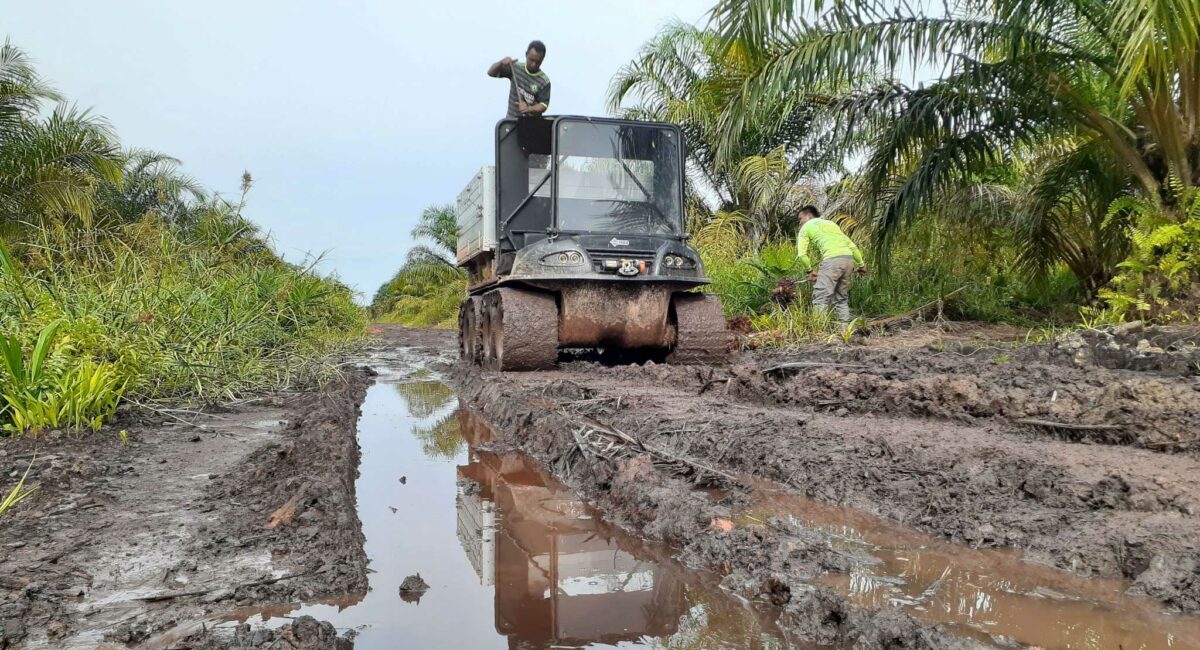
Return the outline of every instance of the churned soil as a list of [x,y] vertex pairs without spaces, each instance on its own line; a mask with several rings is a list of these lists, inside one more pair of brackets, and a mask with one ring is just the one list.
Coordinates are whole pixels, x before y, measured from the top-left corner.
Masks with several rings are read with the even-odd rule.
[[[785,606],[785,621],[802,640],[865,647],[945,647],[964,642],[889,608],[873,611],[849,607],[840,595],[811,584],[816,571],[846,563],[823,539],[804,540],[804,532],[713,526],[734,514],[749,496],[738,485],[746,476],[768,479],[824,503],[850,507],[969,547],[1014,549],[1027,559],[1079,575],[1122,579],[1130,595],[1147,596],[1183,613],[1200,613],[1200,462],[1195,435],[1200,429],[1200,385],[1189,364],[1150,356],[1192,351],[1143,344],[1120,333],[1035,345],[980,342],[885,348],[875,339],[870,346],[816,346],[803,350],[741,353],[728,366],[608,366],[584,362],[563,363],[555,372],[497,374],[464,367],[457,375],[461,398],[498,428],[502,443],[544,460],[564,482],[588,495],[615,521],[641,535],[673,542],[693,561],[727,572],[730,588]],[[720,487],[720,501],[698,486]]]
[[[755,502],[755,481],[766,480],[821,503],[852,508],[969,548],[1010,550],[1057,573],[1116,579],[1127,591],[1186,613],[1200,613],[1200,370],[1193,331],[1132,327],[1074,334],[1034,346],[1012,333],[993,341],[981,330],[944,337],[934,330],[868,337],[851,345],[740,353],[726,365],[608,365],[563,359],[556,371],[502,374],[456,365],[452,376],[462,401],[496,429],[495,450],[527,452],[596,505],[614,523],[643,537],[667,541],[691,564],[715,570],[728,590],[781,611],[779,626],[801,645],[869,648],[961,648],[998,644],[890,607],[857,606],[818,578],[871,558],[854,549],[836,548],[827,534],[776,518],[753,527],[740,519]],[[355,426],[372,371],[348,368],[339,380],[303,393],[273,396],[201,414],[169,411],[152,420],[130,416],[98,434],[0,440],[0,478],[9,486],[28,468],[38,491],[0,522],[0,647],[137,648],[348,648],[353,644],[328,624],[304,616],[274,630],[210,623],[238,607],[320,601],[353,601],[367,593],[367,564],[354,493],[359,460]],[[382,374],[406,368],[452,369],[457,346],[455,333],[380,326],[367,358]]]
[[356,421],[372,372],[353,368],[323,387],[298,394],[273,396],[203,413],[168,411],[154,421],[128,415],[100,433],[0,440],[0,474],[8,485],[30,466],[28,484],[39,488],[0,523],[0,647],[139,648],[188,647],[280,647],[278,639],[288,639],[288,647],[335,648],[330,627],[302,620],[275,632],[239,630],[222,638],[210,634],[205,621],[215,613],[252,603],[293,602],[367,592],[366,558],[355,506],[354,482],[358,465]]
[[1160,452],[1200,452],[1200,366],[1193,367],[1194,349],[1174,353],[1148,344],[1147,339],[1133,339],[1156,351],[1138,352],[1138,344],[1099,332],[1069,335],[1052,344],[1020,346],[972,343],[893,349],[818,346],[797,351],[756,354],[751,362],[735,364],[730,371],[730,393],[748,401],[777,406],[798,406],[831,413],[855,413],[935,419],[970,424],[995,424],[1007,430],[1078,442],[1134,446]]

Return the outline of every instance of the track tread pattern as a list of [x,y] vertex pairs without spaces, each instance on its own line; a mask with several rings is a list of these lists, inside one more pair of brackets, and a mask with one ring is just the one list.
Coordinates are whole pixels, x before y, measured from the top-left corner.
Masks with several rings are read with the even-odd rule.
[[677,335],[675,347],[667,359],[667,363],[679,365],[706,364],[723,364],[729,361],[728,330],[720,298],[712,294],[683,293],[672,296],[672,303],[676,317]]
[[490,326],[484,330],[491,339],[484,344],[485,354],[484,365],[490,369],[505,371],[528,371],[553,369],[557,361],[558,333],[558,309],[554,295],[506,287],[493,290],[483,296],[482,311]]
[[480,321],[482,312],[481,299],[476,296],[469,296],[460,304],[459,321],[459,336],[458,336],[460,359],[473,363],[478,361],[482,353],[482,343]]

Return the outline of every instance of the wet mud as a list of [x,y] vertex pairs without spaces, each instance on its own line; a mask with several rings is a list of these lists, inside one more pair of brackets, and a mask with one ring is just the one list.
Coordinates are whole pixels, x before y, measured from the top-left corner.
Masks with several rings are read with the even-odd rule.
[[[813,642],[870,647],[940,647],[965,642],[1075,647],[1053,632],[1072,626],[1092,638],[1090,647],[1199,647],[1193,615],[1200,610],[1200,500],[1200,463],[1184,441],[1197,410],[1195,378],[1164,372],[1083,366],[1049,346],[1014,348],[1007,344],[996,349],[1023,361],[996,360],[980,346],[947,354],[944,350],[816,349],[797,352],[745,354],[727,368],[567,364],[550,373],[501,375],[470,372],[460,375],[463,397],[503,431],[509,444],[544,460],[573,487],[586,493],[623,527],[682,547],[685,559],[727,573],[726,585],[751,598],[783,604],[788,629]],[[832,552],[829,535],[768,518],[760,525],[712,526],[746,506],[745,476],[771,480],[820,503],[848,507],[970,549],[1006,549],[1019,563],[1052,566],[1051,575],[1108,581],[1101,595],[1088,588],[1062,598],[1084,606],[1047,609],[1049,618],[1020,630],[989,619],[990,627],[895,605],[915,598],[900,587],[886,598],[863,597],[862,581],[850,586],[856,567],[887,563],[862,548]],[[1032,416],[1063,423],[1086,415],[1135,433],[1127,438],[1098,440],[1016,421]],[[1113,611],[1164,616],[1163,633],[1143,641],[1147,627],[1113,617]],[[1055,588],[1035,579],[1020,598],[1054,598]],[[983,604],[1001,602],[1018,619],[1022,607],[984,593]],[[843,381],[872,388],[857,393],[838,386]],[[724,500],[707,498],[715,485]]]
[[2,522],[0,542],[0,647],[65,648],[177,647],[202,643],[206,614],[242,603],[310,598],[366,590],[366,567],[354,505],[353,480],[358,462],[354,423],[371,371],[349,369],[342,379],[316,391],[260,399],[218,412],[174,414],[156,422],[118,421],[127,430],[124,443],[114,430],[82,437],[58,436],[4,441],[0,466],[5,475],[35,459],[28,482],[39,490]]
[[993,424],[1010,431],[1075,442],[1131,446],[1162,452],[1200,452],[1200,377],[1106,368],[1061,356],[1053,347],[1030,346],[1018,348],[982,347],[936,350],[883,350],[852,347],[837,351],[826,347],[785,354],[765,354],[732,368],[730,392],[742,398],[770,405],[807,407],[830,413],[863,413],[937,419],[972,424]]
[[254,639],[251,632],[303,617],[328,621],[360,650],[400,647],[538,648],[559,647],[672,647],[689,643],[732,648],[783,648],[788,643],[774,624],[771,608],[754,609],[719,588],[719,575],[685,569],[662,544],[648,544],[602,521],[602,515],[549,475],[537,461],[524,454],[484,452],[494,434],[486,423],[470,410],[458,409],[454,392],[433,377],[379,382],[368,391],[358,433],[363,456],[356,492],[371,570],[368,594],[335,599],[242,607],[210,620],[214,634]]
[[[978,339],[889,347],[878,337],[864,345],[743,354],[722,366],[605,365],[562,358],[557,370],[533,373],[486,372],[458,365],[454,333],[383,327],[357,369],[322,390],[265,398],[210,414],[174,413],[153,421],[124,421],[127,443],[114,434],[0,442],[0,476],[28,467],[39,491],[0,526],[0,648],[279,648],[489,647],[968,648],[977,647],[1200,648],[1200,462],[1196,441],[1200,389],[1189,361],[1194,337],[1178,330],[1103,331],[1032,347]],[[401,589],[407,577],[419,575],[427,589]]]

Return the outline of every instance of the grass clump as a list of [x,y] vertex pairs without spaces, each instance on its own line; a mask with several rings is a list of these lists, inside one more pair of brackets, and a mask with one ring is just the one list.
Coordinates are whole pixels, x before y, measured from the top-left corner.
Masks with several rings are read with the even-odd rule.
[[[313,380],[328,369],[324,359],[353,342],[363,331],[365,318],[347,286],[279,258],[243,214],[253,178],[243,173],[240,201],[232,202],[206,192],[196,181],[178,172],[178,161],[157,152],[122,148],[112,127],[93,113],[73,109],[39,77],[25,53],[8,42],[0,46],[0,431],[11,434],[56,429],[96,429],[112,416],[121,402],[215,402]],[[58,105],[51,111],[42,110],[47,101]]]
[[[364,328],[365,319],[347,287],[277,257],[238,216],[214,211],[190,232],[169,226],[152,217],[110,230],[72,231],[43,227],[32,230],[33,239],[21,245],[22,261],[9,254],[0,283],[0,329],[7,334],[0,346],[6,367],[0,385],[4,400],[0,421],[8,431],[37,431],[44,428],[96,428],[113,413],[122,397],[140,403],[164,400],[209,403],[316,380],[326,369],[325,358],[352,343]],[[211,238],[215,232],[239,232],[237,237]]]
[[29,473],[32,468],[34,460],[31,460],[24,473],[15,485],[6,492],[0,492],[0,511],[0,517],[2,517],[19,502],[30,495],[37,490],[37,486],[29,487],[25,485]]

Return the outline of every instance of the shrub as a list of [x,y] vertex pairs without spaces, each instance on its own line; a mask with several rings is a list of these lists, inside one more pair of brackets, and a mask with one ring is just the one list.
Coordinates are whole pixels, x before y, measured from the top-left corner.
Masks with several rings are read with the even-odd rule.
[[[118,400],[215,402],[317,379],[327,370],[325,357],[353,343],[365,328],[365,318],[348,287],[277,258],[239,217],[217,212],[207,215],[195,231],[169,226],[151,217],[110,230],[58,228],[45,224],[27,233],[30,240],[18,246],[21,259],[5,250],[0,256],[0,332],[5,332],[5,406],[0,412],[0,421],[10,430],[35,430],[48,427],[95,428],[113,412]],[[27,360],[22,343],[36,339]]]
[[[1133,249],[1128,259],[1117,266],[1122,270],[1099,295],[1104,307],[1089,312],[1092,317],[1104,321],[1116,321],[1132,318],[1170,322],[1174,321],[1193,322],[1200,319],[1200,190],[1184,193],[1181,221],[1172,220],[1142,203],[1135,207],[1140,215],[1139,222],[1132,230]],[[1114,203],[1113,211],[1124,206],[1119,203]]]

